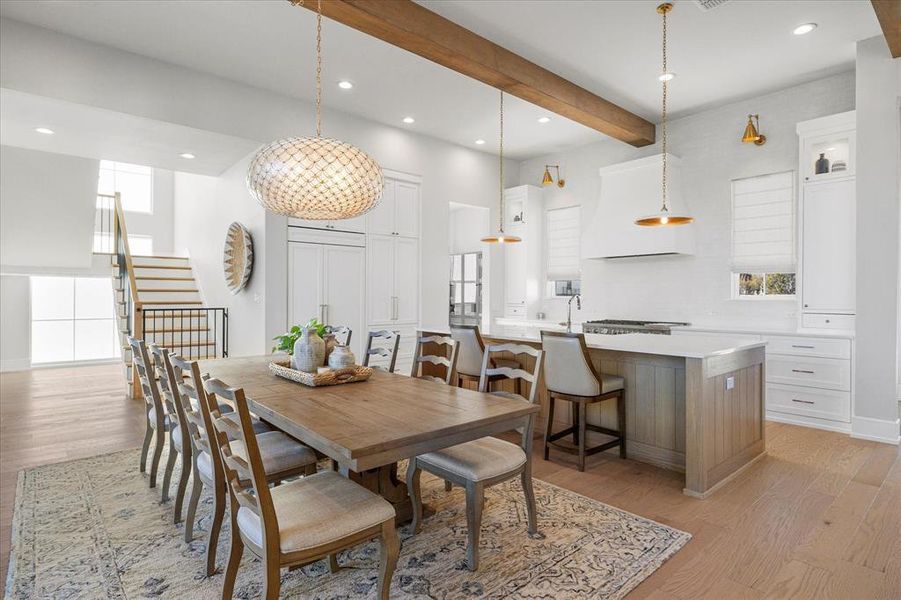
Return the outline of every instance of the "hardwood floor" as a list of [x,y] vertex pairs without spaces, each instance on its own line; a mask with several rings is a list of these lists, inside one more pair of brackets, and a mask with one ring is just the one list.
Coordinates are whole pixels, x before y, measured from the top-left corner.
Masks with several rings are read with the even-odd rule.
[[[807,598],[852,600],[901,599],[901,454],[898,447],[852,439],[844,435],[774,423],[767,423],[767,456],[706,501],[681,495],[682,476],[655,467],[603,455],[590,458],[586,472],[578,473],[574,458],[554,453],[550,462],[541,461],[539,444],[534,460],[534,476],[623,509],[693,533],[693,540],[629,595],[630,600]],[[128,399],[119,365],[92,366],[0,374],[0,571],[5,582],[17,470],[38,465],[74,459],[138,446],[142,437],[141,403]]]

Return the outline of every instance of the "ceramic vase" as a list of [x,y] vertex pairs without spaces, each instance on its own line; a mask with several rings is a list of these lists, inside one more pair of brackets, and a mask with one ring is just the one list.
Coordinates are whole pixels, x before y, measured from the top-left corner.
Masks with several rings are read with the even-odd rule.
[[325,354],[323,362],[320,366],[328,366],[329,357],[333,350],[338,344],[335,334],[329,333],[324,335],[322,339],[324,340],[325,346]]
[[336,345],[330,354],[328,360],[328,365],[331,369],[336,370],[355,365],[355,356],[347,345]]
[[318,367],[323,366],[325,358],[325,343],[313,328],[304,328],[294,345],[294,351],[291,363],[292,368],[296,370],[313,373],[317,372]]
[[822,174],[829,173],[829,169],[830,161],[826,158],[824,153],[820,153],[818,159],[815,164],[815,174]]

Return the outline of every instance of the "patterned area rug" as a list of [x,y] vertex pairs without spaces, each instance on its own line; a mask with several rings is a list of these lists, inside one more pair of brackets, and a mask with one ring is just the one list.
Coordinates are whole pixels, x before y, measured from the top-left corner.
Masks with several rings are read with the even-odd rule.
[[[445,492],[442,482],[423,473],[423,498],[437,512],[425,521],[421,534],[412,537],[408,525],[401,528],[402,551],[392,583],[391,598],[622,598],[690,540],[691,535],[540,481],[535,481],[540,530],[547,538],[541,541],[527,537],[523,496],[518,479],[487,490],[480,549],[480,570],[474,574],[463,568],[466,540],[465,498],[461,489]],[[198,511],[201,516],[192,544],[183,543],[183,525],[172,525],[172,503],[159,504],[159,491],[147,488],[147,479],[138,472],[138,449],[19,472],[6,598],[12,599],[87,598],[219,598],[223,576],[203,577],[205,538],[213,498],[204,497]],[[339,554],[340,572],[331,575],[323,561],[292,572],[282,571],[282,598],[363,598],[375,596],[378,554],[376,541]],[[246,552],[236,584],[235,598],[259,598],[262,576],[259,563]],[[226,517],[219,549],[220,570],[228,555],[228,521]]]

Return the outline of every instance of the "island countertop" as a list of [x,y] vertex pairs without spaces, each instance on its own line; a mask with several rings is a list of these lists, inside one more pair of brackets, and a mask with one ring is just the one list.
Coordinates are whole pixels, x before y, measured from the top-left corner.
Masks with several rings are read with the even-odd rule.
[[[591,349],[638,353],[685,358],[696,358],[701,359],[729,354],[760,347],[765,347],[767,342],[739,336],[732,337],[695,335],[691,336],[679,336],[634,333],[616,335],[594,334],[585,334],[586,344]],[[540,342],[540,329],[532,327],[520,327],[493,324],[489,327],[481,330],[483,336],[490,339],[518,342]]]

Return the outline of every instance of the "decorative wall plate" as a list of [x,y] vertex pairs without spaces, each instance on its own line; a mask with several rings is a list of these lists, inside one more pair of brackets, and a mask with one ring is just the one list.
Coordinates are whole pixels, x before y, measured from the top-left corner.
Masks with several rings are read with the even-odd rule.
[[253,261],[253,246],[251,234],[248,229],[238,222],[233,222],[228,229],[224,250],[223,265],[226,283],[232,294],[236,294],[244,288],[252,273]]

